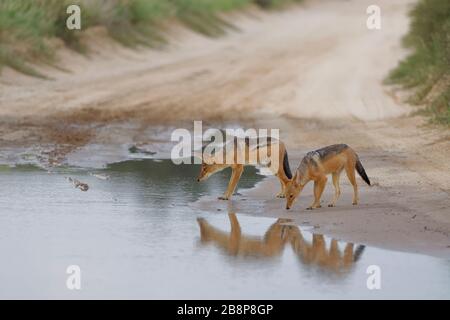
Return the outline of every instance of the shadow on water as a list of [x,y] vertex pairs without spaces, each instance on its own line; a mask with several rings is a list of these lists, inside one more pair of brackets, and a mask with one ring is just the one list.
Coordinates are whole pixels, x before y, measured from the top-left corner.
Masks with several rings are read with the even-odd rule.
[[363,253],[365,246],[361,245],[356,246],[352,243],[346,243],[342,252],[336,239],[331,239],[328,249],[327,242],[324,236],[320,234],[312,234],[312,241],[309,241],[304,238],[300,229],[297,225],[293,225],[291,219],[279,219],[269,227],[262,237],[249,236],[243,233],[237,217],[235,213],[228,213],[231,228],[229,232],[224,231],[211,225],[205,218],[198,218],[197,221],[200,228],[200,240],[202,244],[213,244],[222,250],[228,255],[233,257],[254,258],[273,258],[281,255],[287,245],[289,245],[303,266],[318,268],[322,271],[331,273],[344,275],[350,272],[354,263],[358,261]]

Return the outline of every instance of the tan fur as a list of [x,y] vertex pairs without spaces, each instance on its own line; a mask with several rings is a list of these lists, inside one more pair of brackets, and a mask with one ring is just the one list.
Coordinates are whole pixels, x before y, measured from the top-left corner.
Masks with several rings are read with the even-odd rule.
[[331,153],[323,159],[312,156],[313,161],[307,162],[307,165],[302,168],[297,169],[292,180],[289,184],[286,194],[287,201],[286,208],[290,210],[295,200],[309,181],[314,181],[314,201],[307,209],[321,208],[320,200],[327,181],[327,175],[331,173],[333,185],[335,189],[335,193],[329,207],[334,207],[340,195],[339,179],[342,171],[345,170],[347,176],[353,187],[354,194],[352,203],[356,205],[359,199],[358,192],[358,188],[355,176],[355,168],[358,158],[353,149],[347,146],[344,150],[336,154]]
[[[244,170],[244,165],[253,165],[249,163],[249,159],[257,159],[257,164],[263,165],[267,158],[271,157],[271,148],[267,147],[256,149],[258,148],[251,149],[247,146],[240,148],[235,143],[234,148],[234,158],[231,164],[221,164],[225,161],[216,161],[219,159],[209,159],[201,158],[203,159],[199,175],[197,181],[201,181],[205,180],[215,173],[231,166],[232,172],[227,189],[223,196],[219,197],[220,200],[229,200],[232,196]],[[278,145],[279,154],[278,157],[273,157],[272,161],[277,161],[277,163],[272,163],[273,167],[278,169],[272,172],[279,178],[281,186],[281,190],[276,196],[284,199],[287,186],[290,180],[286,175],[284,171],[283,165],[286,149],[284,143],[278,141],[271,144],[274,146]],[[243,162],[246,164],[238,164],[238,156],[242,156]],[[266,158],[262,159],[260,154],[267,154]]]
[[313,234],[312,243],[305,241],[298,226],[290,224],[292,220],[286,219],[279,219],[273,224],[269,228],[263,237],[248,236],[243,234],[237,217],[235,213],[228,213],[231,229],[228,233],[209,224],[205,219],[201,218],[197,219],[200,229],[201,243],[212,243],[221,249],[227,254],[231,256],[246,257],[262,257],[267,258],[279,256],[283,251],[286,245],[290,244],[294,252],[303,264],[308,265],[317,265],[330,271],[338,273],[348,271],[356,260],[353,243],[346,243],[343,254],[339,248],[337,240],[332,239],[328,250],[324,235]]
[[353,243],[346,243],[343,253],[339,248],[337,239],[332,239],[328,249],[323,235],[315,234],[313,236],[312,244],[305,241],[299,229],[290,229],[289,240],[293,250],[303,264],[310,265],[317,265],[323,268],[336,273],[347,272],[352,266],[356,260],[355,252]]
[[213,243],[222,249],[228,254],[232,256],[247,256],[270,257],[276,256],[280,254],[286,245],[288,237],[288,232],[285,232],[289,226],[282,225],[285,219],[280,219],[270,226],[263,238],[248,236],[242,234],[239,222],[235,213],[229,213],[229,217],[231,228],[231,232],[225,232],[210,225],[205,219],[201,218],[197,219],[200,229],[202,243]]

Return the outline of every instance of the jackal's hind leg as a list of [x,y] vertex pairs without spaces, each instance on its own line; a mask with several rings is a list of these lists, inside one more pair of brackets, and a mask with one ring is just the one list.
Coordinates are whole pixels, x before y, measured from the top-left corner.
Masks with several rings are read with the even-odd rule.
[[278,198],[285,198],[286,196],[287,187],[291,179],[287,177],[284,171],[284,169],[282,166],[278,168],[278,173],[277,171],[276,175],[280,182],[281,187],[281,191],[275,196]]
[[281,191],[275,196],[278,198],[285,198],[286,186],[282,179],[280,177],[279,179],[281,187]]
[[333,185],[335,189],[335,193],[332,201],[328,206],[328,207],[332,207],[336,206],[336,203],[340,195],[340,187],[339,185],[340,171],[332,174],[332,179]]

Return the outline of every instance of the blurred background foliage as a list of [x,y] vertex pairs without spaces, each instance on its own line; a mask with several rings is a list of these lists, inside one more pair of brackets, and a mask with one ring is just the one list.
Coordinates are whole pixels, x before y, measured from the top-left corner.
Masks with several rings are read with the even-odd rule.
[[[164,22],[175,20],[204,35],[216,37],[235,27],[221,17],[220,13],[243,9],[250,6],[257,6],[267,10],[279,8],[302,0],[0,0],[0,70],[4,64],[29,75],[44,77],[30,66],[28,62],[53,64],[55,49],[54,39],[59,39],[68,47],[81,52],[87,51],[80,41],[80,36],[88,27],[103,26],[110,36],[126,46],[135,46],[142,45],[156,47],[164,45],[165,41],[163,30]],[[419,0],[410,13],[411,23],[409,32],[404,39],[404,43],[412,53],[392,71],[385,81],[390,84],[400,84],[403,88],[413,89],[414,94],[410,97],[410,103],[427,105],[425,112],[431,115],[434,122],[450,125],[450,0]],[[82,30],[76,31],[66,29],[67,9],[68,4],[79,4],[82,10]]]
[[398,65],[389,75],[386,83],[399,84],[406,88],[411,88],[413,93],[408,101],[413,104],[424,104],[428,107],[421,111],[430,115],[433,122],[450,125],[450,0],[419,0],[410,13],[411,20],[409,33],[403,39],[405,46],[411,50],[411,54]]
[[[289,3],[298,2],[302,0],[0,0],[0,67],[7,65],[24,73],[36,76],[42,76],[29,66],[28,61],[50,63],[54,57],[55,47],[50,40],[57,38],[62,40],[66,46],[81,52],[86,50],[80,42],[80,34],[89,27],[102,26],[106,28],[110,36],[127,46],[143,45],[156,47],[164,44],[165,40],[161,32],[162,22],[172,19],[176,19],[194,30],[208,36],[219,36],[234,26],[221,18],[219,13],[240,9],[252,5],[256,5],[265,9],[279,8]],[[76,4],[81,7],[82,25],[82,31],[75,31],[66,29],[67,6],[71,4]]]

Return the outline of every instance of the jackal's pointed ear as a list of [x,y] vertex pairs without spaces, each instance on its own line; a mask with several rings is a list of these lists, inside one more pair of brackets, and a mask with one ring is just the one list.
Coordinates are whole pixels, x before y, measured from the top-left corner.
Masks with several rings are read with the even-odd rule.
[[296,172],[292,180],[295,185],[300,185],[301,181],[301,176],[297,173],[299,172]]

